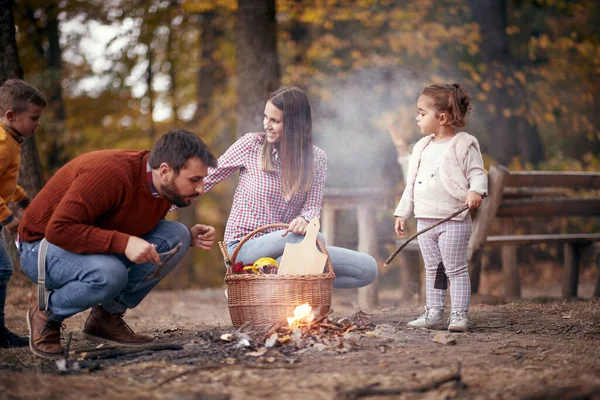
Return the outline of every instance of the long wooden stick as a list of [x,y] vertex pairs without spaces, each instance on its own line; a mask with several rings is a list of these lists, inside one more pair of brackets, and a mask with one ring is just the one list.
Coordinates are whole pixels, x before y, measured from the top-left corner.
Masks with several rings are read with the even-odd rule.
[[455,217],[463,212],[469,208],[468,205],[462,206],[462,208],[451,215],[422,230],[417,232],[411,236],[400,246],[398,248],[384,263],[382,267],[384,268],[388,266],[395,257],[408,243],[421,234],[428,231],[441,224]]

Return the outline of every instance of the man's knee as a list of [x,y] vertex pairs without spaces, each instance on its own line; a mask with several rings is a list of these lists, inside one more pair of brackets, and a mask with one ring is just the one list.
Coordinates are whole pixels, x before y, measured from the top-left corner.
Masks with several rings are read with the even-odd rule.
[[190,230],[183,224],[177,221],[160,221],[158,228],[159,233],[156,235],[166,241],[170,248],[171,248],[177,245],[181,241],[183,249],[187,250],[191,244],[191,237]]
[[107,262],[100,259],[95,259],[90,263],[91,272],[88,276],[89,279],[87,283],[92,286],[97,290],[108,295],[115,295],[121,292],[127,284],[128,278],[128,272],[126,266],[115,257],[113,262]]

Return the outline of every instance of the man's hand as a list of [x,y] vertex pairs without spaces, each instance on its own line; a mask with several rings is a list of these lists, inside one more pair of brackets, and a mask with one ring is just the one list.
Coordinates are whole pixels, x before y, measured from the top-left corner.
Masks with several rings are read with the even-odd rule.
[[7,224],[3,226],[4,230],[5,228],[9,234],[13,235],[17,233],[18,229],[19,221],[20,221],[18,217],[14,216],[13,215],[13,219]]
[[395,217],[395,231],[398,236],[400,236],[405,234],[404,230],[405,224],[405,219],[402,217]]
[[152,244],[141,238],[134,236],[130,236],[125,251],[125,255],[128,259],[137,264],[148,263],[161,264],[160,258],[155,248]]
[[465,205],[468,205],[469,209],[476,209],[480,207],[482,203],[482,196],[477,193],[473,191],[469,191],[466,198]]
[[215,228],[211,226],[206,225],[196,224],[190,230],[192,241],[191,246],[202,249],[207,251],[211,249],[214,243],[215,233]]
[[288,228],[282,235],[282,237],[287,235],[290,232],[300,235],[305,235],[307,231],[308,223],[304,218],[305,217],[300,216],[300,217],[295,218],[290,224]]

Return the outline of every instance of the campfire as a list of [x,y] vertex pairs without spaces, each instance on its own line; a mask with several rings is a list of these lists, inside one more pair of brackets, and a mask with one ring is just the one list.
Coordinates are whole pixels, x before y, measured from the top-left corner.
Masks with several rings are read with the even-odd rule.
[[288,317],[287,320],[290,328],[299,328],[302,324],[306,325],[311,323],[314,318],[314,314],[312,312],[312,307],[307,303],[305,303],[296,307],[293,312],[294,316],[292,317]]
[[332,320],[329,313],[316,318],[310,305],[306,303],[295,308],[292,316],[281,320],[271,326],[258,342],[264,342],[266,349],[280,345],[292,346],[297,349],[314,346],[320,347],[324,346],[349,350],[348,342],[355,344],[360,338],[362,332],[373,327],[369,316],[361,311],[348,318],[342,318],[336,321]]
[[231,342],[235,348],[247,348],[254,350],[246,354],[252,356],[262,356],[270,349],[280,347],[283,352],[287,353],[307,350],[312,348],[318,351],[322,351],[327,349],[342,353],[350,351],[361,346],[357,343],[364,337],[370,338],[377,337],[379,333],[373,330],[374,326],[369,315],[359,310],[353,315],[335,320],[331,315],[331,311],[325,315],[317,316],[309,303],[305,303],[296,307],[290,316],[284,316],[266,330],[253,330],[251,324],[247,323],[234,332],[222,334],[219,339],[224,342]]

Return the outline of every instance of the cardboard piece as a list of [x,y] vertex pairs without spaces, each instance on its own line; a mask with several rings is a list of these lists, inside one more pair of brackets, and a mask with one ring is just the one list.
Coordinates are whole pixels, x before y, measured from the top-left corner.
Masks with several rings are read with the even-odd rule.
[[319,220],[315,218],[309,223],[305,237],[301,242],[297,244],[287,243],[285,247],[281,262],[278,271],[278,275],[293,275],[316,274],[323,273],[325,265],[327,260],[327,256],[319,251],[316,244],[317,237],[320,227]]

